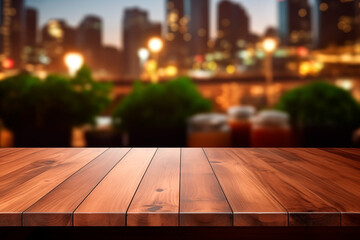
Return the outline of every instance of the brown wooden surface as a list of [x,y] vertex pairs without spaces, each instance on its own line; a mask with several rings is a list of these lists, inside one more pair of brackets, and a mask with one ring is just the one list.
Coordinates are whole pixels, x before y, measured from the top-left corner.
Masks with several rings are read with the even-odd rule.
[[126,154],[130,149],[125,148],[121,149],[113,149],[109,149],[90,162],[61,184],[28,209],[23,214],[23,226],[73,226],[72,217],[73,213],[79,205],[84,199],[95,187],[110,171]]
[[145,174],[136,193],[127,213],[127,226],[178,226],[179,210],[179,197],[180,175],[180,149],[158,149],[151,164]]
[[[92,160],[101,153],[105,151],[105,149],[63,149],[59,153],[58,149],[46,149],[46,150],[33,154],[28,160],[29,168],[25,167],[22,173],[18,173],[15,177],[11,172],[8,180],[8,184],[5,186],[6,190],[0,188],[0,226],[22,226],[22,221],[21,216],[24,211],[52,190],[72,174]],[[19,161],[24,161],[23,155],[19,154]],[[1,171],[5,171],[6,167],[2,166]],[[27,177],[30,173],[31,178]],[[3,178],[6,179],[6,174]],[[14,186],[10,188],[9,186]]]
[[93,191],[84,201],[74,214],[74,226],[126,226],[126,212],[131,201],[140,182],[156,151],[156,149],[132,149],[124,158]]
[[278,202],[263,186],[260,181],[248,175],[243,167],[239,163],[238,157],[232,152],[222,149],[204,149],[212,166],[226,195],[234,214],[234,226],[286,226],[288,222],[286,211]]
[[181,154],[181,175],[180,208],[180,226],[232,226],[232,211],[220,186],[204,153],[203,149],[182,149]]
[[238,155],[240,161],[238,162],[248,175],[260,180],[265,189],[271,193],[287,210],[289,213],[289,222],[290,226],[340,226],[340,213],[331,205],[303,186],[294,178],[290,177],[282,172],[276,170],[266,162],[277,162],[277,156],[273,154],[266,154],[256,149],[230,150],[234,152]]
[[360,226],[360,149],[158,149],[42,149],[0,149],[0,226],[193,226],[197,227],[230,226],[250,226],[254,227],[277,226],[329,227],[338,226]]

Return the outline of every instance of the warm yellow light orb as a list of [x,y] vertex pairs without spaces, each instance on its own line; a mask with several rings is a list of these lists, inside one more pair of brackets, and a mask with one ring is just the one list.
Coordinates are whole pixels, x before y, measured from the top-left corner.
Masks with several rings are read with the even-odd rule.
[[83,66],[84,60],[83,56],[81,54],[77,53],[69,53],[65,55],[64,59],[65,63],[69,70],[70,75],[75,75],[78,70]]
[[271,38],[268,38],[264,40],[262,46],[263,44],[263,48],[266,52],[270,53],[274,52],[277,47],[277,41],[275,39]]
[[176,76],[178,73],[178,68],[176,66],[172,65],[168,66],[165,70],[167,76],[172,77]]
[[161,51],[163,47],[163,41],[159,38],[153,38],[149,40],[148,46],[151,51],[157,53]]
[[229,74],[235,74],[236,72],[236,67],[233,65],[228,65],[226,68],[226,72]]

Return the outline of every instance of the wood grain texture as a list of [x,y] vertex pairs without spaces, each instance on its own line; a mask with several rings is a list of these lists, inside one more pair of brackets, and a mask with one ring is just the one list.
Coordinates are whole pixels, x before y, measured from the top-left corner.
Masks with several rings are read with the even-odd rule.
[[2,160],[1,158],[7,155],[11,154],[15,154],[17,152],[24,150],[23,148],[0,148],[0,164]]
[[360,149],[180,149],[63,149],[0,149],[0,226],[158,226],[193,226],[197,227],[230,226],[262,227],[267,226],[299,226],[312,227],[337,226],[360,227]]
[[233,151],[239,156],[239,164],[246,170],[247,174],[259,180],[264,187],[282,204],[289,213],[289,222],[290,226],[340,226],[340,213],[331,205],[303,186],[293,178],[275,169],[266,162],[277,162],[277,157],[272,154],[264,154],[261,150],[253,149],[234,149]]
[[139,184],[157,149],[132,149],[93,191],[84,201],[74,213],[74,226],[126,226],[126,212]]
[[[14,186],[12,189],[7,186],[0,190],[0,226],[21,226],[22,222],[21,217],[22,212],[24,211],[49,192],[63,181],[104,151],[106,149],[62,149],[59,153],[58,149],[46,149],[46,151],[41,151],[41,153],[31,156],[28,163],[38,170],[27,170],[31,172],[25,171],[18,175],[18,177],[14,176],[9,184]],[[27,177],[28,172],[31,176],[31,178]]]
[[182,149],[181,154],[181,174],[180,197],[180,226],[232,226],[232,211],[207,159],[202,149]]
[[[66,149],[34,149],[24,149],[20,151],[15,151],[14,153],[8,154],[0,158],[0,177],[3,177],[11,173],[16,176],[18,174],[22,172],[26,172],[26,168],[25,170],[24,167],[31,168],[35,168],[41,164],[41,160],[45,160],[48,154],[56,154]],[[42,158],[42,159],[39,159],[39,155]],[[6,177],[9,178],[9,176]]]
[[264,187],[261,182],[247,174],[247,172],[241,165],[237,156],[229,150],[223,149],[205,149],[208,158],[223,189],[233,211],[234,215],[234,226],[287,226],[288,223],[287,212],[279,203]]
[[322,151],[315,149],[269,149],[271,150],[262,149],[265,153],[276,157],[277,161],[276,163],[269,162],[274,168],[299,182],[301,184],[336,208],[342,215],[342,225],[344,225],[343,220],[344,220],[343,213],[347,213],[348,218],[353,212],[354,216],[350,217],[356,222],[360,222],[356,218],[360,216],[356,213],[360,213],[360,193],[359,195],[360,185],[358,179],[359,171],[355,171],[355,169],[343,163],[342,160],[337,161],[335,156],[329,157],[324,156]]
[[23,213],[23,226],[72,226],[73,224],[72,219],[73,213],[80,204],[95,187],[110,171],[126,154],[130,149],[126,148],[120,149],[113,148],[106,151],[90,162],[38,201]]
[[136,193],[127,213],[127,226],[178,226],[179,210],[179,196],[180,174],[180,149],[158,149]]

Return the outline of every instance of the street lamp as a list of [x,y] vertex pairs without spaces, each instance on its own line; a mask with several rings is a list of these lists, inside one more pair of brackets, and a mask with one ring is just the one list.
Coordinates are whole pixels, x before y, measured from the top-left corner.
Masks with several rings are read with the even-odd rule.
[[140,60],[140,66],[141,72],[140,76],[142,77],[144,70],[145,63],[146,63],[150,56],[150,53],[148,49],[144,48],[140,48],[138,51],[138,56]]
[[75,76],[78,70],[83,66],[84,60],[83,56],[81,54],[77,53],[69,53],[65,55],[64,59],[65,63],[68,68],[70,76]]
[[266,99],[268,108],[269,107],[271,107],[271,103],[272,103],[271,99],[271,95],[270,88],[273,82],[273,58],[273,54],[277,47],[277,40],[273,38],[267,38],[263,41],[262,46],[263,48],[266,53],[265,70],[266,83],[265,87]]
[[[157,37],[153,37],[155,38],[151,38],[148,43],[148,47],[153,54],[155,60],[157,64],[157,67],[159,64],[159,54],[160,52],[163,48],[163,43],[162,39],[161,39]],[[156,83],[157,82],[159,81],[159,77],[156,68],[156,74],[152,77],[152,81]]]
[[148,46],[151,52],[155,53],[159,53],[162,50],[163,46],[163,42],[160,38],[154,37],[149,40]]

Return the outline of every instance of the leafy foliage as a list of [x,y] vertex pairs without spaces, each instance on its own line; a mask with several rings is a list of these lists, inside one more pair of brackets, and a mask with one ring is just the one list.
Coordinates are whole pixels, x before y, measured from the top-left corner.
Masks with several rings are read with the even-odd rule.
[[359,105],[349,92],[346,91],[331,84],[325,82],[319,81],[307,85],[290,91],[284,94],[277,106],[277,109],[288,112],[294,125],[298,127],[305,127],[309,126],[313,127],[322,126],[349,128],[357,128],[360,124],[360,107]]
[[99,114],[110,102],[109,96],[111,85],[96,82],[92,79],[90,70],[84,66],[73,79],[69,79],[63,76],[51,75],[44,80],[38,78],[27,74],[20,75],[6,79],[0,82],[0,117],[6,127],[14,131],[23,129],[34,128],[59,127],[69,127],[81,125],[87,123],[93,123],[95,116]]
[[134,85],[133,91],[119,104],[114,113],[116,127],[127,130],[136,129],[165,129],[185,126],[186,120],[189,117],[200,112],[207,112],[211,110],[211,102],[202,97],[195,86],[190,79],[183,77],[169,82],[157,84],[143,84],[137,81]]

